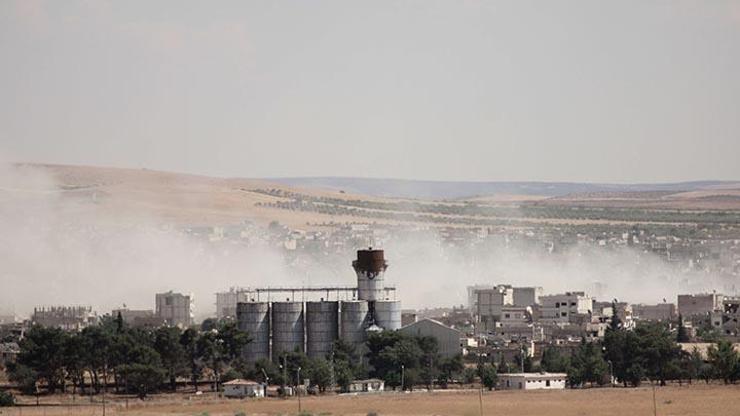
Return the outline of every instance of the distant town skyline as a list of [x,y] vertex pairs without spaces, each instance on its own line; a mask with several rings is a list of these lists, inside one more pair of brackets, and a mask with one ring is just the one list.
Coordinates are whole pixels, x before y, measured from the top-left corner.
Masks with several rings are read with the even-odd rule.
[[10,1],[0,2],[0,91],[0,160],[144,168],[218,176],[243,177],[343,176],[458,181],[554,181],[632,183],[740,179],[740,1],[595,2],[585,1],[549,2],[344,2],[160,2]]

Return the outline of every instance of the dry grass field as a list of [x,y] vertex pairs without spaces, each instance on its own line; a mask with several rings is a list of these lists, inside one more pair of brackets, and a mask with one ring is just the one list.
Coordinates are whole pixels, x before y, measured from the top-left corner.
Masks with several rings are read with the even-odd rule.
[[[309,188],[295,188],[262,180],[233,178],[219,178],[149,170],[57,165],[27,165],[20,168],[18,176],[26,179],[4,185],[0,180],[0,203],[20,202],[32,208],[35,204],[52,208],[63,218],[96,218],[98,222],[118,225],[167,224],[178,226],[209,225],[233,225],[248,219],[264,226],[273,220],[292,227],[305,229],[322,228],[316,224],[359,222],[373,222],[391,224],[408,221],[408,219],[352,216],[272,208],[264,204],[288,201],[284,198],[253,191],[257,189],[279,189],[314,197],[324,197],[339,200],[359,200],[373,202],[398,202],[398,199],[348,194],[337,191]],[[552,198],[523,195],[502,195],[473,198],[469,201],[505,206],[512,204],[533,203],[544,206],[567,206],[705,209],[740,209],[740,184],[735,188],[708,189],[691,192],[663,193],[657,192],[574,195]],[[623,223],[616,220],[562,218],[556,217],[527,217],[527,221],[557,224],[592,224]],[[414,219],[428,225],[446,225],[442,223],[427,222],[423,219]],[[499,217],[502,221],[520,218],[516,217]],[[432,201],[436,204],[447,205],[446,201]],[[630,220],[624,223],[634,224],[636,220]]]
[[[555,391],[506,391],[484,392],[482,396],[483,414],[512,416],[537,415],[555,416],[570,415],[653,415],[653,390],[649,387],[635,389],[613,388]],[[370,413],[381,415],[452,415],[471,416],[480,414],[479,391],[467,391],[419,392],[409,394],[389,393],[372,395],[308,397],[302,399],[302,411],[315,415],[366,415]],[[150,416],[159,415],[198,416],[234,416],[242,413],[246,415],[290,415],[298,413],[298,399],[220,400],[204,398],[189,400],[170,396],[147,400],[144,404],[131,401],[127,410],[120,401],[107,409],[106,415]],[[740,385],[731,386],[695,384],[691,386],[671,386],[656,389],[657,415],[740,415]],[[1,415],[46,415],[51,416],[74,415],[102,415],[102,407],[41,406],[43,407],[6,408],[0,411]]]

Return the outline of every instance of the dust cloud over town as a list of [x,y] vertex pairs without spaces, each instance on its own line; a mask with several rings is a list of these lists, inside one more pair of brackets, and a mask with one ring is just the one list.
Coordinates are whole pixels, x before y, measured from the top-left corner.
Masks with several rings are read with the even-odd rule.
[[511,284],[517,286],[541,286],[548,293],[582,290],[601,299],[656,303],[675,298],[676,293],[712,290],[723,285],[712,275],[693,273],[677,274],[657,256],[627,247],[607,251],[591,243],[581,243],[561,251],[529,242],[507,241],[508,237],[495,238],[489,243],[472,246],[445,243],[441,231],[435,227],[398,227],[399,231],[377,238],[359,237],[337,248],[326,248],[330,255],[319,255],[312,251],[288,250],[284,241],[268,234],[277,225],[256,224],[244,229],[238,238],[224,240],[202,237],[191,231],[198,226],[212,232],[208,224],[177,226],[156,215],[113,217],[97,199],[104,197],[94,184],[76,187],[61,183],[47,168],[31,165],[3,163],[0,178],[0,224],[4,230],[0,238],[0,258],[3,284],[14,289],[0,292],[0,304],[21,315],[28,315],[34,307],[61,304],[90,305],[101,314],[122,306],[145,309],[153,307],[155,293],[171,290],[194,294],[196,316],[207,316],[214,312],[215,292],[235,287],[352,285],[354,278],[350,263],[354,250],[373,245],[384,248],[389,262],[386,284],[398,287],[398,296],[407,308],[437,307],[466,304],[466,286],[476,284]]

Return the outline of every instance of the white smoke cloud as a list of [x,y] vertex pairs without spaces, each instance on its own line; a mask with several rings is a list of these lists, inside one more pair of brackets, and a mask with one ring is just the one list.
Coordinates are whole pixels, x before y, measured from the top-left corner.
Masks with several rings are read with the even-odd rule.
[[87,190],[67,189],[43,168],[5,163],[0,165],[0,278],[0,308],[28,315],[35,305],[74,304],[90,305],[100,312],[105,313],[125,303],[128,307],[153,309],[155,292],[172,290],[196,294],[196,313],[201,314],[214,311],[215,292],[233,285],[250,286],[272,281],[292,281],[280,254],[266,246],[249,246],[233,244],[214,244],[199,240],[167,227],[157,218],[137,219],[135,225],[123,218],[118,223],[96,203],[97,193]]
[[[98,201],[106,196],[91,187],[71,187],[51,175],[48,170],[34,166],[0,163],[0,309],[27,314],[37,305],[68,304],[90,305],[103,314],[124,304],[132,308],[154,309],[154,293],[171,290],[195,294],[197,315],[202,316],[215,310],[215,292],[234,286],[324,285],[351,286],[356,282],[350,265],[355,247],[348,248],[346,252],[318,260],[304,256],[292,267],[287,266],[284,252],[264,244],[213,243],[191,237],[171,228],[165,219],[155,217],[131,219],[113,216]],[[543,286],[545,293],[583,290],[603,300],[618,299],[633,302],[675,302],[676,293],[707,291],[720,287],[720,282],[712,276],[682,274],[656,256],[626,248],[613,250],[581,245],[562,252],[548,253],[540,247],[504,248],[500,245],[484,245],[471,249],[452,249],[443,246],[436,230],[407,232],[402,238],[389,239],[384,246],[390,266],[386,275],[386,285],[395,285],[404,308],[459,305],[466,303],[466,286],[479,283]]]

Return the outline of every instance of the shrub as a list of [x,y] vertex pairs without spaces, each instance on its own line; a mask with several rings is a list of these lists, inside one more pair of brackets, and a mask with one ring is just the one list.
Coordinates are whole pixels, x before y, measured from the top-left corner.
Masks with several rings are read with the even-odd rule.
[[4,391],[0,391],[0,407],[6,407],[13,406],[15,403],[15,399],[13,395],[9,392]]

